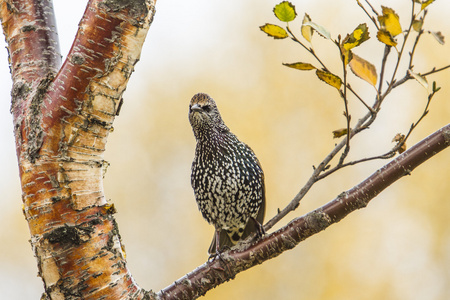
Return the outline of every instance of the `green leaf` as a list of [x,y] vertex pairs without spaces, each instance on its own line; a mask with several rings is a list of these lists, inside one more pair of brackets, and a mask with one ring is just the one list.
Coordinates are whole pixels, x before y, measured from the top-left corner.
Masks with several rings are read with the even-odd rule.
[[414,20],[412,25],[413,29],[417,32],[420,32],[422,28],[423,24],[423,19],[421,18],[418,20]]
[[288,35],[288,34],[285,29],[284,29],[277,25],[269,24],[266,23],[265,25],[261,26],[260,25],[260,29],[268,35],[276,39],[283,39],[289,36]]
[[433,93],[434,93],[438,92],[441,88],[442,87],[437,87],[436,83],[434,80],[432,84],[432,89]]
[[333,131],[332,130],[333,138],[338,138],[343,136],[347,134],[348,130],[347,128],[341,128]]
[[312,30],[311,26],[304,25],[305,23],[310,22],[311,22],[311,19],[308,14],[305,13],[302,23],[301,29],[301,33],[302,35],[307,41],[311,43],[313,32],[313,28]]
[[342,80],[337,76],[331,73],[327,72],[317,69],[316,72],[317,77],[321,80],[330,85],[334,87],[338,90],[339,90],[342,84]]
[[312,64],[300,62],[296,62],[298,63],[283,63],[283,65],[288,67],[300,70],[312,70],[317,68],[312,65]]
[[323,27],[313,22],[309,21],[302,24],[305,26],[309,26],[313,28],[317,33],[323,37],[331,40],[331,37],[329,32]]
[[295,6],[289,2],[287,1],[283,1],[274,7],[273,11],[276,17],[281,21],[285,22],[289,22],[294,20],[297,14],[295,10]]
[[368,29],[367,25],[364,23],[362,24],[361,24],[353,31],[351,35],[347,34],[345,38],[342,43],[342,47],[346,50],[349,50],[360,45],[362,43],[370,38]]

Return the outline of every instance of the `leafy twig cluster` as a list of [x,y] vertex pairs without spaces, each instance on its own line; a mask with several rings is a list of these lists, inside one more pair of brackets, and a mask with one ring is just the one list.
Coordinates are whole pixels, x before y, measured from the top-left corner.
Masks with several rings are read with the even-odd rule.
[[[388,159],[406,150],[406,142],[412,132],[428,113],[431,100],[440,89],[434,81],[429,87],[426,76],[448,69],[450,65],[439,68],[433,68],[429,71],[421,74],[413,71],[413,63],[414,55],[420,40],[424,33],[428,33],[434,36],[440,44],[444,44],[444,36],[439,32],[423,29],[428,6],[435,0],[411,0],[411,10],[410,19],[406,30],[402,29],[399,15],[392,9],[382,5],[380,14],[368,0],[364,0],[364,4],[357,0],[357,3],[377,29],[376,39],[384,45],[384,51],[381,57],[380,72],[373,64],[354,53],[354,49],[370,39],[369,28],[366,23],[359,24],[354,30],[343,38],[339,35],[336,39],[332,38],[329,32],[322,26],[312,21],[311,17],[305,13],[303,18],[299,38],[288,25],[297,18],[297,13],[294,5],[288,1],[284,1],[275,6],[273,10],[277,19],[286,23],[284,28],[274,24],[266,24],[260,27],[263,32],[276,39],[282,39],[289,38],[311,54],[315,63],[304,62],[282,63],[288,67],[305,71],[315,70],[316,76],[322,81],[336,89],[344,105],[345,127],[333,131],[334,138],[345,137],[323,160],[319,165],[315,166],[310,179],[290,203],[264,226],[267,231],[288,213],[294,210],[314,183],[345,167],[376,159]],[[347,157],[351,148],[351,139],[374,123],[385,99],[393,90],[411,79],[414,79],[424,87],[428,93],[427,101],[423,112],[411,126],[406,134],[397,134],[394,138],[395,146],[387,152],[374,156],[348,161]],[[315,33],[331,42],[336,46],[337,52],[342,63],[342,69],[339,76],[326,65],[312,47],[312,40]],[[375,89],[375,96],[372,104],[362,98],[351,85],[348,75],[349,67],[353,74],[370,84]],[[348,104],[354,98],[365,106],[367,112],[352,125],[352,119]],[[401,62],[408,50],[409,56],[408,65],[401,76]],[[389,56],[393,56],[395,63],[392,73],[387,71],[386,67]],[[339,159],[333,166],[329,163],[340,154]],[[408,42],[415,34],[415,39],[411,46]]]

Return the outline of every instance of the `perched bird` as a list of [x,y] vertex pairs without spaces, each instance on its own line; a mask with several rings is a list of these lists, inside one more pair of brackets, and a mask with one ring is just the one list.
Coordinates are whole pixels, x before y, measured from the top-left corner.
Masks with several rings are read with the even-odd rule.
[[211,97],[203,93],[197,93],[191,100],[189,106],[189,119],[197,142],[194,160],[192,165],[191,182],[199,209],[206,220],[215,227],[215,233],[208,252],[212,256],[225,247],[230,247],[255,232],[262,234],[262,224],[265,212],[265,196],[264,175],[260,163],[251,148],[236,137],[225,124],[222,119],[215,102]]

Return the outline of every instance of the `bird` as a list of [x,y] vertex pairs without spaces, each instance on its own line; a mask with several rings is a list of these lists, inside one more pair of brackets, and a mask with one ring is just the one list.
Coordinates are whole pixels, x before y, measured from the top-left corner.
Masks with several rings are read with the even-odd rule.
[[189,105],[189,119],[196,141],[195,153],[191,171],[191,183],[199,210],[208,223],[214,225],[215,231],[209,250],[210,257],[221,253],[222,249],[230,248],[253,233],[256,233],[260,238],[264,233],[262,225],[265,213],[265,191],[264,174],[260,163],[252,149],[246,144],[240,141],[230,130],[223,121],[214,99],[205,93],[197,93],[192,98]]

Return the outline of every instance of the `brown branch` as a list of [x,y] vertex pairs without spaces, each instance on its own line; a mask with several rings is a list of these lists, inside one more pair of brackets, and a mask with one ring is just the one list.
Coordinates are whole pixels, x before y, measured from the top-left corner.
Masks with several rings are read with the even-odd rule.
[[390,185],[406,175],[410,175],[413,170],[421,164],[450,145],[450,123],[429,136],[406,151],[353,188],[340,194],[337,198],[323,206],[301,217],[295,219],[279,230],[268,235],[254,243],[241,244],[238,248],[222,253],[221,258],[217,258],[200,266],[193,271],[159,292],[158,296],[163,299],[195,299],[215,287],[233,278],[239,273],[278,256],[285,251],[293,248],[303,240],[325,229],[329,226],[340,221],[353,211],[366,207],[368,203]]

